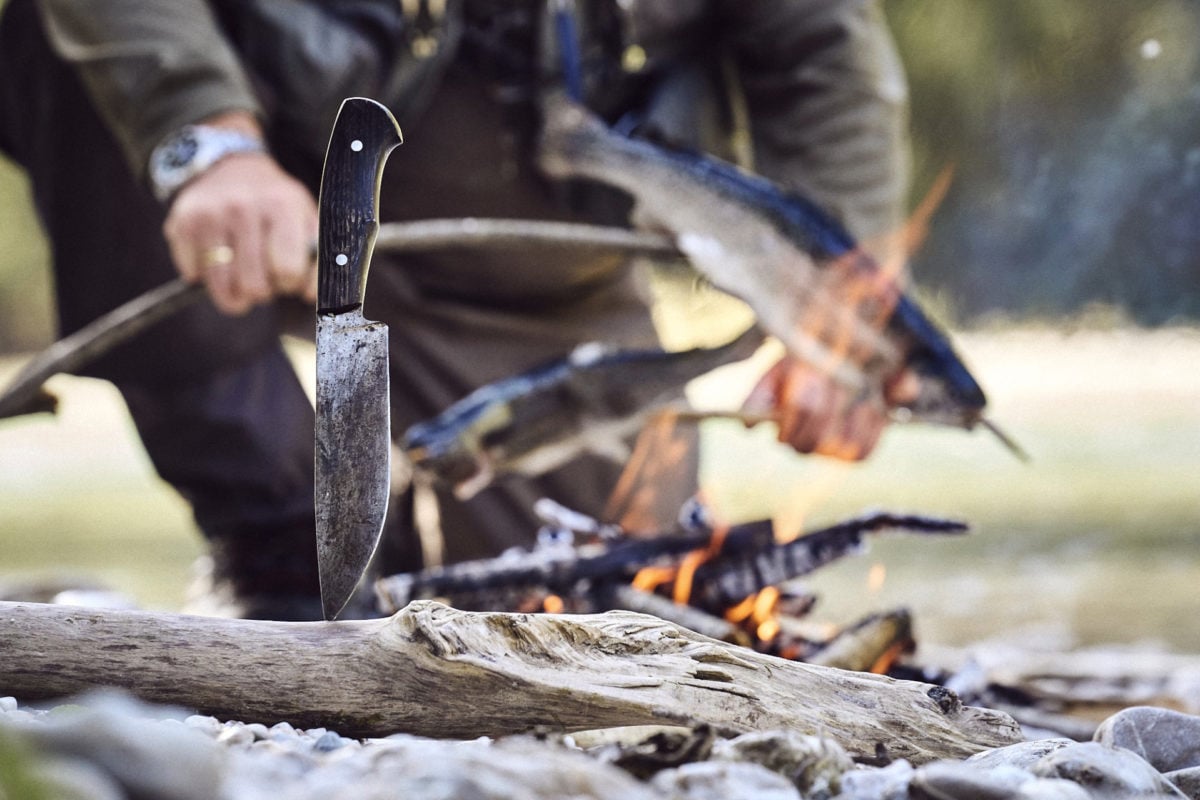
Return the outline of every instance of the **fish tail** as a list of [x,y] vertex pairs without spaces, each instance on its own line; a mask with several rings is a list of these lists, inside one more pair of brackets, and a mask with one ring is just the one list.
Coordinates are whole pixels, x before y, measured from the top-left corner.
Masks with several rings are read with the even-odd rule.
[[753,324],[732,340],[719,346],[708,348],[697,348],[676,354],[677,360],[689,380],[722,366],[750,358],[764,342],[766,337],[757,324]]
[[603,123],[560,91],[551,91],[542,98],[541,108],[543,119],[538,151],[538,164],[549,177],[563,179],[585,175],[589,156],[593,153],[596,140],[606,132]]
[[753,324],[730,342],[715,349],[723,351],[728,362],[740,361],[751,357],[762,345],[766,339],[766,335],[757,324]]

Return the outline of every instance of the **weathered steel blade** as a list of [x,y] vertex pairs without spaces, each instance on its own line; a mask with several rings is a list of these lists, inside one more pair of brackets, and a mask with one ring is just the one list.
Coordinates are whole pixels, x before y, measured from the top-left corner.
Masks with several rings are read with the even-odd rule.
[[343,102],[334,125],[327,152],[319,197],[315,465],[316,539],[324,618],[334,620],[347,604],[370,561],[382,533],[390,486],[390,431],[387,326],[366,320],[361,313],[370,259],[379,228],[377,213],[380,182],[387,155],[402,141],[398,125],[385,107],[369,99],[351,98]]
[[390,427],[387,325],[365,320],[359,312],[319,317],[317,332],[317,404],[315,454],[317,548],[323,609],[326,619],[335,619],[353,593],[377,546],[388,505],[390,482]]

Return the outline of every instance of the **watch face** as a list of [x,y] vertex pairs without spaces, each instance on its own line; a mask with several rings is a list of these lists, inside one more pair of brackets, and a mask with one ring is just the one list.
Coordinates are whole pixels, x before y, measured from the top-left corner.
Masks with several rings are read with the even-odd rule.
[[198,126],[186,126],[173,137],[156,148],[151,157],[149,179],[156,195],[161,200],[166,201],[184,184],[228,154],[243,152],[264,152],[263,143],[257,138],[239,133]]
[[199,148],[199,144],[195,136],[189,132],[180,136],[163,151],[161,166],[166,169],[177,169],[188,165],[194,158]]

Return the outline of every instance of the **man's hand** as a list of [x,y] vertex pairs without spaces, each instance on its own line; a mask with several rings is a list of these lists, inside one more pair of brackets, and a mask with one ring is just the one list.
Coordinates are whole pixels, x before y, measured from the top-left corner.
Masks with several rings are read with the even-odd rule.
[[[315,300],[316,268],[312,251],[317,231],[317,203],[305,186],[285,172],[267,153],[240,153],[227,156],[182,187],[174,198],[163,228],[176,268],[186,281],[205,284],[216,307],[226,314],[239,315],[279,295],[296,295]],[[223,126],[258,134],[258,123],[249,114],[235,112],[203,121],[207,125]]]
[[845,460],[862,460],[873,451],[888,420],[888,409],[914,399],[919,391],[919,378],[909,370],[903,370],[886,382],[881,396],[856,397],[825,374],[790,356],[786,356],[767,371],[748,396],[741,410],[748,415],[767,417],[775,420],[778,426],[778,440],[801,452],[814,452]]

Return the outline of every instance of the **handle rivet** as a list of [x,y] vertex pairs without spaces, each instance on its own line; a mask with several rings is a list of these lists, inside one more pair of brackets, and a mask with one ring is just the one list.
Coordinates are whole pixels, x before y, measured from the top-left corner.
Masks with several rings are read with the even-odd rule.
[[356,152],[360,152],[364,146],[362,140],[356,139],[350,143],[350,147],[352,151]]
[[335,256],[334,262],[339,266],[345,266],[350,261],[347,255],[343,253],[340,253]]

